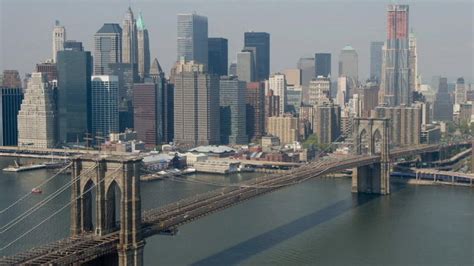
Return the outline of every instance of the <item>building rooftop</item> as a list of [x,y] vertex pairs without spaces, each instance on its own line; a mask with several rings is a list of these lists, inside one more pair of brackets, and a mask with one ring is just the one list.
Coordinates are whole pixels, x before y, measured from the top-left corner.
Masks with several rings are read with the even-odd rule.
[[227,146],[220,145],[218,146],[210,145],[208,146],[200,146],[189,150],[190,152],[209,153],[213,153],[217,154],[229,152],[236,152],[236,150]]
[[106,23],[96,32],[99,33],[121,33],[122,31],[122,29],[119,24],[113,23]]

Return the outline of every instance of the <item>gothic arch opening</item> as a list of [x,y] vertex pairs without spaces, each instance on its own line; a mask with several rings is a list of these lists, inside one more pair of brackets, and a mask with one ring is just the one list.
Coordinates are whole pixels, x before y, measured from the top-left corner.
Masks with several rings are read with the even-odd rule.
[[[369,136],[366,130],[364,128],[360,133],[359,135],[359,139],[358,144],[360,145],[359,149],[360,147],[361,154],[368,154],[369,152]],[[356,147],[356,151],[358,148],[359,147]]]
[[121,191],[116,181],[114,179],[108,187],[105,197],[105,209],[106,207],[105,215],[106,227],[110,230],[118,229],[120,225],[121,197]]
[[373,142],[373,146],[374,152],[375,154],[379,154],[381,153],[382,143],[382,134],[381,134],[379,129],[377,129],[373,134],[372,138]]
[[89,179],[84,186],[82,192],[83,225],[83,230],[86,231],[93,231],[95,227],[94,220],[95,222],[96,212],[96,206],[95,201],[96,195],[96,191],[94,183],[91,179]]

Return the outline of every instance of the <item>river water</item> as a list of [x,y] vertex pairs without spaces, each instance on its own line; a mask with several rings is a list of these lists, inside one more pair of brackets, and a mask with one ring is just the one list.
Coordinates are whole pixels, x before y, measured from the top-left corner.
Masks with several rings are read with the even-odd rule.
[[[253,265],[306,265],[310,264],[327,265],[474,265],[474,189],[465,187],[423,186],[392,184],[392,194],[386,197],[350,194],[351,181],[345,178],[323,178],[312,180],[267,194],[205,217],[179,228],[179,233],[175,236],[158,235],[147,239],[144,253],[146,265],[228,265],[232,264]],[[185,197],[216,188],[207,184],[182,183],[166,180],[142,184],[142,199],[143,209],[158,207]],[[0,255],[8,255],[67,236],[69,232],[69,207],[65,209],[8,248],[0,251]],[[50,170],[38,170],[19,174],[0,172],[0,211],[54,173]],[[67,190],[44,207],[0,236],[1,248],[17,238],[67,203],[71,193]],[[0,215],[0,223],[2,227],[34,204],[66,183],[69,177],[65,175],[56,178],[43,189],[43,194],[31,196],[20,204]],[[226,183],[242,181],[260,175],[253,174],[226,176],[196,174],[188,178]],[[0,159],[1,169],[9,164],[10,160]]]

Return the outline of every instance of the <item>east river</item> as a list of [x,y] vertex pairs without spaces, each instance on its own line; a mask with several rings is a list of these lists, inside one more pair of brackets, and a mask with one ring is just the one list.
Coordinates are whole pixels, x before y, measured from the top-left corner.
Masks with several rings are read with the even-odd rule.
[[[144,253],[146,265],[228,265],[233,264],[254,265],[474,265],[474,189],[465,187],[433,186],[423,186],[392,184],[392,195],[385,196],[352,195],[350,191],[351,181],[346,178],[320,178],[270,193],[216,213],[180,227],[177,236],[158,235],[147,239]],[[142,209],[156,208],[179,199],[216,188],[212,185],[165,180],[146,183],[142,183]],[[0,252],[0,256],[13,254],[19,251],[68,236],[69,232],[69,207],[8,248]],[[0,172],[0,211],[53,174],[54,170],[38,170],[16,174]],[[44,207],[0,236],[0,249],[66,204],[70,199],[70,191],[66,190]],[[0,214],[1,227],[68,182],[69,176],[63,174],[47,184],[40,195],[33,195],[14,207]],[[225,176],[196,174],[187,178],[216,183],[238,182],[260,175],[253,173],[242,175]],[[2,158],[0,162],[0,168],[6,167],[12,161]]]

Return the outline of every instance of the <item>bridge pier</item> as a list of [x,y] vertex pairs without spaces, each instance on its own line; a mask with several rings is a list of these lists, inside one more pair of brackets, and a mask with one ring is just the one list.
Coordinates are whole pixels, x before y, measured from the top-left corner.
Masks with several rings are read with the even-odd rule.
[[390,194],[390,173],[389,132],[389,119],[359,118],[355,118],[353,123],[354,145],[354,150],[355,154],[360,155],[365,153],[369,155],[373,155],[380,154],[380,161],[369,165],[357,167],[353,169],[352,180],[352,193],[362,193],[379,194],[383,195]]
[[[88,232],[92,232],[97,236],[103,236],[119,229],[119,243],[117,247],[117,265],[143,265],[143,251],[145,243],[141,233],[141,208],[140,175],[141,158],[116,158],[112,157],[78,157],[73,159],[72,169],[71,206],[71,235],[76,236]],[[116,205],[117,201],[120,209],[120,230],[116,224]],[[95,220],[92,222],[92,205],[95,201]],[[91,190],[95,189],[95,200],[93,200]],[[120,190],[119,195],[116,194],[116,189]],[[116,196],[120,196],[120,203]]]

